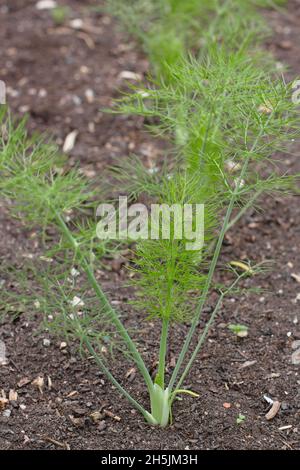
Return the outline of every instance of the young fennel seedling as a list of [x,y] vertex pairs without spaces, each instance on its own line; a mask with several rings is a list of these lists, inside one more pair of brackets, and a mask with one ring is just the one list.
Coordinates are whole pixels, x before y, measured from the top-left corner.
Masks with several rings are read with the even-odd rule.
[[[152,424],[164,427],[170,422],[172,405],[178,393],[194,394],[182,387],[224,299],[249,272],[237,273],[231,284],[222,288],[214,286],[213,281],[225,234],[234,219],[233,210],[242,205],[242,211],[258,193],[287,189],[290,180],[278,172],[267,173],[267,177],[260,177],[268,167],[273,151],[283,148],[297,132],[297,117],[289,97],[289,87],[279,81],[275,82],[256,67],[256,62],[247,58],[247,50],[242,47],[236,57],[208,48],[208,52],[199,62],[195,59],[183,61],[181,56],[167,63],[168,84],[160,83],[160,87],[150,92],[150,108],[144,100],[139,101],[138,113],[160,118],[160,131],[172,131],[180,149],[178,157],[178,170],[154,181],[147,175],[131,189],[136,195],[144,192],[159,201],[178,202],[204,202],[206,206],[205,218],[207,223],[206,244],[200,253],[184,252],[181,242],[170,240],[155,244],[150,241],[139,241],[136,252],[136,269],[139,275],[136,283],[147,302],[139,297],[138,306],[150,309],[149,314],[160,319],[162,324],[158,372],[153,380],[143,359],[117,311],[113,307],[97,279],[90,245],[86,243],[91,233],[91,226],[75,224],[68,214],[82,213],[86,215],[87,201],[95,199],[96,194],[76,171],[58,172],[57,153],[50,147],[27,139],[23,124],[16,128],[2,113],[3,129],[0,157],[1,189],[3,196],[13,201],[15,214],[21,214],[31,224],[55,228],[62,238],[54,252],[72,253],[72,260],[85,274],[89,287],[93,290],[99,306],[99,327],[104,319],[114,327],[144,379],[149,395],[151,407],[150,411],[133,397],[110,371],[105,359],[91,338],[90,330],[75,311],[72,317],[66,314],[72,333],[94,358],[100,369],[123,396]],[[165,369],[169,331],[177,321],[189,321],[191,326],[170,379],[166,380]],[[219,297],[194,349],[190,348],[206,302],[212,288],[219,293]],[[234,174],[225,167],[229,158],[237,162],[238,172]],[[121,111],[136,112],[136,106],[130,98]],[[266,113],[260,109],[266,93],[271,106]],[[191,287],[197,295],[196,301],[187,304]],[[215,241],[213,254],[206,248],[210,240]],[[160,108],[152,107],[151,98],[157,103],[166,103]],[[63,291],[59,294],[64,301],[68,301]],[[263,166],[263,171],[257,172],[256,165]]]

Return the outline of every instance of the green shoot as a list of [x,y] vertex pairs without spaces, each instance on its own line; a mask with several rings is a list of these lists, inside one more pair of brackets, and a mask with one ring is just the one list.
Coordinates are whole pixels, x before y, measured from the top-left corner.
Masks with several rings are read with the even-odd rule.
[[54,22],[57,26],[64,24],[70,13],[70,12],[69,8],[65,6],[57,6],[51,10],[51,15]]
[[229,324],[228,327],[228,329],[234,333],[237,337],[243,338],[248,336],[248,327],[244,325],[238,324]]
[[239,414],[236,420],[236,422],[238,425],[244,423],[246,419],[246,416],[242,414]]

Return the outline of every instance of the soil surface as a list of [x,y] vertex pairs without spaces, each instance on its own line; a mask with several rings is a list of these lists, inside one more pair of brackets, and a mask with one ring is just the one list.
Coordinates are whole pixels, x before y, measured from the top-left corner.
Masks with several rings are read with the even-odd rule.
[[[61,349],[59,340],[50,337],[43,332],[37,333],[40,317],[32,312],[24,312],[14,321],[6,319],[0,325],[0,337],[7,347],[8,364],[0,367],[0,393],[18,392],[18,400],[12,400],[0,414],[0,449],[282,449],[300,449],[300,365],[291,364],[294,342],[300,339],[299,323],[300,287],[299,279],[300,271],[300,211],[299,198],[270,198],[263,201],[261,213],[250,212],[228,236],[224,245],[223,259],[277,260],[271,272],[255,281],[245,281],[247,286],[259,284],[263,293],[227,299],[186,384],[201,396],[197,399],[186,397],[174,406],[174,423],[165,430],[151,428],[115,391],[91,361],[81,359],[73,344]],[[8,104],[16,116],[29,115],[29,131],[49,132],[61,147],[70,131],[79,131],[75,145],[69,156],[69,165],[79,164],[86,176],[100,175],[106,165],[134,151],[150,164],[162,154],[158,145],[143,130],[143,120],[102,113],[101,108],[109,106],[125,83],[129,71],[133,82],[148,71],[148,63],[136,44],[120,32],[114,21],[98,9],[99,1],[60,0],[60,4],[72,7],[69,17],[59,26],[55,24],[49,11],[37,11],[35,0],[0,0],[0,77],[8,85]],[[291,79],[300,74],[299,50],[300,36],[300,1],[290,1],[286,16],[277,12],[266,13],[275,35],[266,45],[280,61],[290,66],[289,75]],[[28,254],[36,255],[39,249],[37,239],[19,223],[11,220],[3,204],[0,208],[0,262],[20,263]],[[127,325],[139,330],[141,347],[150,366],[156,363],[157,331],[154,323],[142,323],[142,315],[136,319],[129,307],[125,305],[124,319]],[[124,268],[113,264],[103,275],[102,282],[113,300],[122,304],[130,295],[122,285],[126,276]],[[130,371],[132,364],[112,361],[111,365],[115,372],[141,401],[147,400],[138,374]],[[187,330],[187,325],[183,325],[172,335],[168,366],[169,372]],[[230,323],[240,323],[248,326],[248,337],[238,338],[226,327]],[[281,408],[272,420],[267,420],[265,416],[269,408],[264,395],[281,403]],[[300,163],[297,157],[286,158],[285,165],[299,171]],[[32,383],[38,377],[44,377],[44,384],[40,389]],[[239,425],[236,420],[241,413],[245,418]]]

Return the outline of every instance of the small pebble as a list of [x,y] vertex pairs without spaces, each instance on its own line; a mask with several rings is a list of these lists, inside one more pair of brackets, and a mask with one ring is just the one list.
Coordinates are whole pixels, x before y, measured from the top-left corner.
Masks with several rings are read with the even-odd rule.
[[101,420],[103,421],[100,421],[97,427],[99,431],[101,431],[105,429],[106,428],[106,424],[105,420]]
[[300,340],[296,340],[292,342],[291,346],[293,350],[300,348]]
[[70,26],[75,29],[81,29],[83,26],[83,20],[79,18],[77,18],[70,21]]
[[6,365],[8,362],[6,356],[6,348],[5,344],[1,339],[0,341],[0,365]]
[[95,98],[95,94],[93,90],[92,89],[88,89],[85,91],[85,95],[86,99],[90,104],[94,102]]
[[291,360],[293,365],[300,365],[300,349],[297,349],[292,355]]

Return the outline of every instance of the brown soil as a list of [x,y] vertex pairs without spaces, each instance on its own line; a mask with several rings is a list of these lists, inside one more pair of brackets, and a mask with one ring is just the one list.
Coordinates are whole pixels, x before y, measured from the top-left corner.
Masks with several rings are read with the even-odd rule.
[[[189,387],[200,394],[200,399],[185,398],[174,407],[174,424],[165,430],[150,428],[113,389],[91,361],[81,359],[72,344],[64,351],[60,350],[58,340],[52,338],[49,348],[42,345],[47,333],[34,334],[40,318],[25,311],[15,322],[7,321],[0,326],[0,334],[7,347],[9,365],[1,367],[0,386],[7,394],[11,388],[18,391],[18,400],[7,407],[11,412],[10,416],[0,416],[0,449],[295,449],[300,449],[300,368],[291,364],[292,342],[300,338],[299,325],[299,302],[295,300],[300,291],[300,285],[291,277],[292,273],[300,274],[299,242],[300,238],[300,207],[297,197],[286,199],[268,199],[262,203],[262,213],[249,213],[228,237],[224,250],[224,259],[276,259],[276,264],[271,273],[258,281],[267,292],[227,300],[189,378]],[[142,131],[143,120],[102,113],[99,109],[110,104],[118,89],[125,84],[121,72],[130,71],[143,75],[149,65],[134,43],[120,33],[112,19],[91,9],[98,1],[59,1],[72,7],[71,19],[82,18],[84,30],[71,29],[68,20],[62,27],[55,26],[49,12],[36,10],[36,0],[0,0],[0,25],[1,79],[7,83],[9,105],[16,115],[29,114],[29,129],[51,133],[60,146],[69,132],[76,129],[79,133],[76,144],[70,156],[70,166],[79,162],[86,175],[101,174],[102,169],[115,158],[134,152],[148,159],[157,158],[160,152],[155,142]],[[289,1],[289,16],[274,13],[267,14],[274,30],[274,39],[267,44],[279,59],[291,66],[290,76],[294,77],[300,70],[298,45],[300,38],[300,2]],[[17,262],[25,255],[38,252],[37,244],[31,233],[9,218],[4,207],[0,206],[1,239],[0,254],[2,261]],[[134,320],[130,310],[126,306],[127,324],[142,329],[142,345],[148,364],[154,363],[157,347],[157,334],[153,324]],[[125,275],[122,268],[106,272],[104,281],[112,299],[123,302],[129,294],[120,286]],[[131,365],[113,362],[112,366],[140,400],[146,399],[139,377],[124,378]],[[184,324],[172,337],[169,368],[188,329]],[[249,336],[239,340],[225,327],[229,323],[241,323],[249,326]],[[268,408],[264,395],[280,401],[282,407],[274,419],[267,421],[265,415]],[[42,394],[30,382],[38,376],[46,378]],[[102,420],[95,424],[90,416],[95,410],[103,413]],[[299,161],[294,158],[284,163],[299,172]],[[89,104],[86,92],[90,89],[94,90],[95,100]],[[247,417],[241,425],[235,422],[240,413]],[[21,387],[19,381],[28,377],[27,383]],[[47,385],[49,376],[52,382],[51,390]]]

